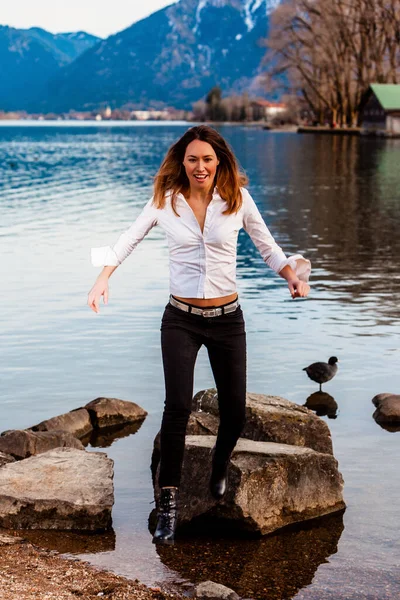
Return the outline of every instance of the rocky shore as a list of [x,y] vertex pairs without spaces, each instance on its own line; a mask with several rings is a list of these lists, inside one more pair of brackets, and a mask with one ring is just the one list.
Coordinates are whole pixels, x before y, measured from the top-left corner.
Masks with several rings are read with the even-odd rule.
[[[54,546],[57,550],[48,550],[44,532],[63,531],[63,540],[79,532],[88,534],[88,545],[112,542],[112,508],[114,503],[113,462],[104,452],[85,451],[85,445],[95,446],[109,435],[124,436],[135,432],[148,413],[135,403],[113,398],[98,398],[82,407],[49,419],[25,430],[4,431],[0,436],[0,584],[0,600],[51,600],[75,598],[150,599],[181,598],[176,592],[151,588],[108,572],[101,571],[83,561],[63,556],[65,544]],[[170,556],[164,548],[156,548],[168,564],[186,543],[180,534],[189,527],[229,524],[232,531],[265,536],[288,526],[330,515],[340,515],[345,508],[342,494],[343,480],[333,453],[331,436],[327,424],[309,410],[279,397],[248,393],[246,401],[247,422],[230,460],[227,491],[223,499],[217,501],[209,495],[210,459],[219,425],[218,397],[216,389],[206,389],[195,395],[188,427],[179,503],[178,546]],[[235,591],[211,580],[210,575],[193,582],[192,598],[236,600],[240,598]],[[151,464],[156,501],[158,494],[156,482],[160,455],[158,434],[155,439]],[[189,554],[193,554],[193,539],[189,539]],[[150,531],[155,517],[153,510],[150,519]],[[332,540],[337,538],[336,528]]]
[[97,398],[85,406],[51,418],[25,430],[11,430],[2,432],[0,436],[0,527],[18,529],[67,530],[100,532],[110,530],[112,526],[112,507],[114,503],[113,462],[104,452],[85,452],[85,444],[97,445],[95,441],[109,432],[119,434],[122,428],[136,426],[145,419],[147,412],[135,403],[113,398]]
[[181,596],[163,592],[157,588],[148,588],[136,580],[130,580],[105,571],[100,570],[83,561],[61,556],[56,551],[43,549],[21,538],[6,534],[0,534],[0,594],[1,600],[75,600],[79,598],[83,600],[92,600],[101,598],[116,600],[181,600]]

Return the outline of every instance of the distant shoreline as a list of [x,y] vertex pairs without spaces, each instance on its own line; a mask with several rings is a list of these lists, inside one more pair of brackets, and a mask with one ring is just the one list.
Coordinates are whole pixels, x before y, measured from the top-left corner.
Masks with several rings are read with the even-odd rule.
[[351,127],[345,128],[337,127],[315,126],[299,126],[297,131],[300,133],[313,133],[329,135],[329,134],[334,135],[360,135],[361,128],[357,127]]
[[15,127],[59,127],[63,128],[74,127],[78,128],[91,127],[101,128],[118,127],[134,127],[157,126],[161,127],[170,126],[185,126],[189,127],[204,124],[214,127],[240,127],[261,129],[273,133],[306,133],[328,135],[352,135],[358,136],[362,134],[361,128],[335,128],[320,126],[285,125],[274,127],[269,125],[264,121],[250,121],[246,122],[232,121],[221,122],[209,121],[205,122],[195,121],[173,120],[99,120],[92,119],[88,120],[72,119],[68,120],[60,119],[51,119],[47,120],[39,119],[11,119],[9,120],[0,120],[0,128]]
[[126,121],[120,120],[109,120],[99,121],[94,119],[92,120],[60,120],[56,119],[52,120],[24,119],[18,119],[14,120],[0,120],[0,127],[44,127],[48,126],[52,127],[56,126],[63,127],[73,126],[74,127],[82,127],[89,126],[104,127],[117,126],[121,127],[132,126],[144,126],[149,124],[154,125],[191,125],[193,122],[185,121],[177,121],[147,120],[149,121],[133,120]]
[[255,128],[273,132],[284,132],[295,133],[298,129],[298,125],[286,125],[279,127],[272,127],[263,121],[256,121],[240,122],[236,121],[216,122],[211,122],[167,120],[105,120],[99,121],[94,119],[86,120],[73,119],[69,120],[54,119],[50,120],[26,119],[19,119],[13,120],[0,120],[0,128],[13,127],[98,127],[102,128],[113,127],[124,127],[163,126],[187,126],[189,127],[203,124],[215,127],[238,127]]

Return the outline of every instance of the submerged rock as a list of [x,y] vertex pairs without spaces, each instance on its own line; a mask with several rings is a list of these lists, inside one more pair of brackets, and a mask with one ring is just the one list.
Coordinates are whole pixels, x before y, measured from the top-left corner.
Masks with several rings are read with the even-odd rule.
[[144,420],[147,415],[146,411],[134,402],[126,401],[114,398],[109,398],[99,397],[84,406],[89,412],[93,427],[96,428],[114,427],[115,426]]
[[110,552],[115,550],[116,536],[112,527],[102,532],[96,532],[95,536],[93,532],[71,531],[63,530],[62,535],[57,530],[45,529],[31,529],[29,530],[25,529],[23,534],[25,539],[31,543],[39,547],[57,551],[62,554],[98,554],[104,552]]
[[0,434],[0,451],[12,456],[18,460],[46,452],[54,448],[63,447],[69,447],[84,450],[84,447],[78,439],[70,433],[63,431],[51,431],[35,432],[27,430],[11,430]]
[[0,546],[13,545],[19,543],[24,542],[23,538],[11,535],[5,534],[0,534]]
[[373,413],[373,417],[378,424],[400,424],[400,395],[398,395],[387,393],[382,393],[375,396],[372,400],[372,402],[376,408],[375,412]]
[[207,581],[199,584],[195,587],[195,592],[194,597],[203,600],[239,600],[239,596],[231,589],[221,584],[216,583],[212,581]]
[[[318,452],[333,454],[331,435],[328,425],[311,411],[306,408],[280,397],[251,393],[246,394],[246,425],[240,437],[257,441],[267,441],[311,448]],[[193,399],[192,410],[205,412],[218,417],[218,396],[215,389],[209,389],[198,392]]]
[[208,488],[211,466],[211,450],[215,443],[215,436],[187,436],[180,494],[180,525],[202,515],[227,519],[242,529],[263,534],[269,533],[287,525],[322,516],[346,508],[342,496],[343,480],[337,468],[337,462],[331,454],[317,452],[309,448],[268,442],[257,442],[243,439],[239,440],[232,455],[229,467],[228,488],[223,500],[217,501],[210,495]]
[[114,500],[113,489],[113,461],[103,453],[82,451],[74,448],[58,448],[36,456],[6,465],[0,469],[0,526],[4,528],[23,529],[50,529],[96,531],[106,530],[111,527],[111,511]]
[[88,434],[93,429],[88,410],[80,408],[44,421],[30,428],[33,431],[47,431],[60,430],[68,432],[78,438],[81,438]]
[[9,454],[8,454],[1,452],[0,453],[0,467],[11,462],[15,462],[15,458]]

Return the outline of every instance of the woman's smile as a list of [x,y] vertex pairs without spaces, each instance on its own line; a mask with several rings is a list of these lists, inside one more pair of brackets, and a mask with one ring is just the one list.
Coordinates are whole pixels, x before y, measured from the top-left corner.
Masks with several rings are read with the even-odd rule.
[[204,174],[200,175],[201,174],[195,174],[194,176],[196,180],[200,182],[204,182],[208,176],[209,175]]
[[203,188],[211,187],[213,184],[219,162],[214,149],[209,143],[199,140],[194,140],[187,145],[183,163],[190,185],[199,186]]

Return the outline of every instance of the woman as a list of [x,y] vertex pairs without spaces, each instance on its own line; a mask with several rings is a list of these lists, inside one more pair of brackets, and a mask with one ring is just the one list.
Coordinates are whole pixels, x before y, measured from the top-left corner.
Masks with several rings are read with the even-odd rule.
[[88,306],[98,313],[100,296],[108,303],[108,278],[155,224],[160,226],[166,231],[170,260],[170,299],[162,318],[161,341],[166,393],[161,429],[161,452],[159,476],[160,496],[157,526],[153,539],[154,543],[173,543],[177,519],[177,502],[185,442],[185,432],[191,409],[193,390],[193,374],[197,354],[202,344],[206,345],[218,393],[220,423],[215,446],[213,450],[210,490],[215,498],[222,498],[226,489],[229,458],[244,426],[246,387],[246,337],[243,317],[236,290],[236,251],[238,232],[244,226],[267,264],[287,281],[292,298],[308,296],[310,263],[299,254],[288,259],[272,237],[248,191],[243,187],[248,180],[240,171],[234,155],[221,135],[212,128],[203,125],[191,128],[170,148],[155,178],[154,194],[132,226],[121,235],[113,248],[105,247],[92,250],[92,263],[104,267],[88,296]]

